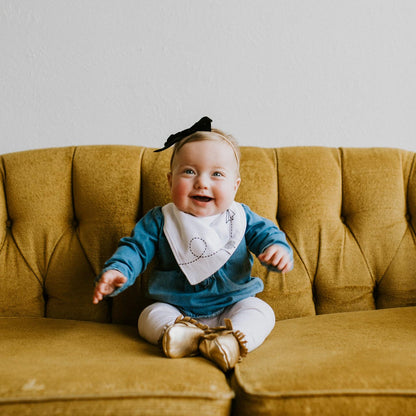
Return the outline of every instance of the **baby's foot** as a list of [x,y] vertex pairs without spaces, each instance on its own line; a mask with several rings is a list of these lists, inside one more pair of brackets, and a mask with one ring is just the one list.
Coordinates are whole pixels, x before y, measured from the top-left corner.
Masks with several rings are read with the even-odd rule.
[[189,317],[178,317],[174,323],[165,329],[162,339],[162,348],[165,355],[170,358],[178,358],[197,355],[199,354],[199,344],[208,327],[193,319]]
[[218,328],[211,333],[204,336],[199,345],[199,350],[203,356],[216,364],[225,372],[226,372],[235,367],[235,366],[241,359],[247,355],[246,340],[245,342],[244,335],[239,331],[233,331],[231,321],[228,319],[225,320],[226,327]]

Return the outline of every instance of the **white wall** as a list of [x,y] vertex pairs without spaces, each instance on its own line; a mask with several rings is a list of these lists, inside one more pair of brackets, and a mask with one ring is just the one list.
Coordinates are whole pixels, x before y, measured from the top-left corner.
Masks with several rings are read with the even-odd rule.
[[204,115],[211,116],[215,126],[234,134],[242,144],[272,147],[287,145],[368,146],[399,147],[416,151],[416,2],[412,0],[72,0],[0,0],[0,153],[43,147],[116,143],[161,146],[169,134],[187,127]]

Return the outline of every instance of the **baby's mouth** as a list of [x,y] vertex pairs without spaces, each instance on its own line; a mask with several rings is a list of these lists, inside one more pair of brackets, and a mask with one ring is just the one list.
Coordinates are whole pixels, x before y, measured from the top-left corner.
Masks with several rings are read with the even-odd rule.
[[192,196],[192,199],[194,199],[200,202],[209,202],[213,200],[213,198],[207,196],[203,196],[195,195],[197,196]]

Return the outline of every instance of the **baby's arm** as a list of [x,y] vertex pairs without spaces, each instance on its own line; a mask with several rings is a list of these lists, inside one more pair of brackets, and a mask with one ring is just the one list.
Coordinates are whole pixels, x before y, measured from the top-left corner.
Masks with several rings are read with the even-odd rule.
[[102,274],[101,278],[97,283],[93,295],[93,303],[98,304],[105,296],[110,294],[114,292],[118,288],[123,286],[127,282],[127,278],[123,274],[117,270],[108,270]]
[[121,238],[117,249],[113,256],[105,262],[103,271],[98,280],[94,291],[92,300],[95,305],[102,300],[104,296],[115,296],[134,284],[138,276],[145,270],[147,266],[156,254],[160,232],[163,225],[163,215],[160,207],[156,207],[151,210],[137,222],[130,236]]
[[266,265],[271,266],[277,269],[282,272],[290,272],[293,268],[293,262],[289,253],[284,247],[278,244],[273,244],[265,249],[258,257],[259,260]]

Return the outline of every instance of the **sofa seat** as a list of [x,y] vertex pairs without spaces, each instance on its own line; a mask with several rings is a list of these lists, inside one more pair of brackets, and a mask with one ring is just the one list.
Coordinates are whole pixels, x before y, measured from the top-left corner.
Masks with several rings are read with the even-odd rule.
[[341,313],[293,319],[278,322],[272,334],[260,348],[252,352],[236,369],[232,382],[237,395],[235,415],[325,415],[415,415],[416,409],[416,307],[404,307],[394,309]]
[[136,327],[120,325],[45,318],[0,318],[0,354],[2,361],[0,368],[0,415],[34,415],[100,415],[115,414],[136,415],[229,415],[234,395],[223,373],[206,360],[200,357],[173,360],[165,358],[157,347],[150,345],[139,338]]

